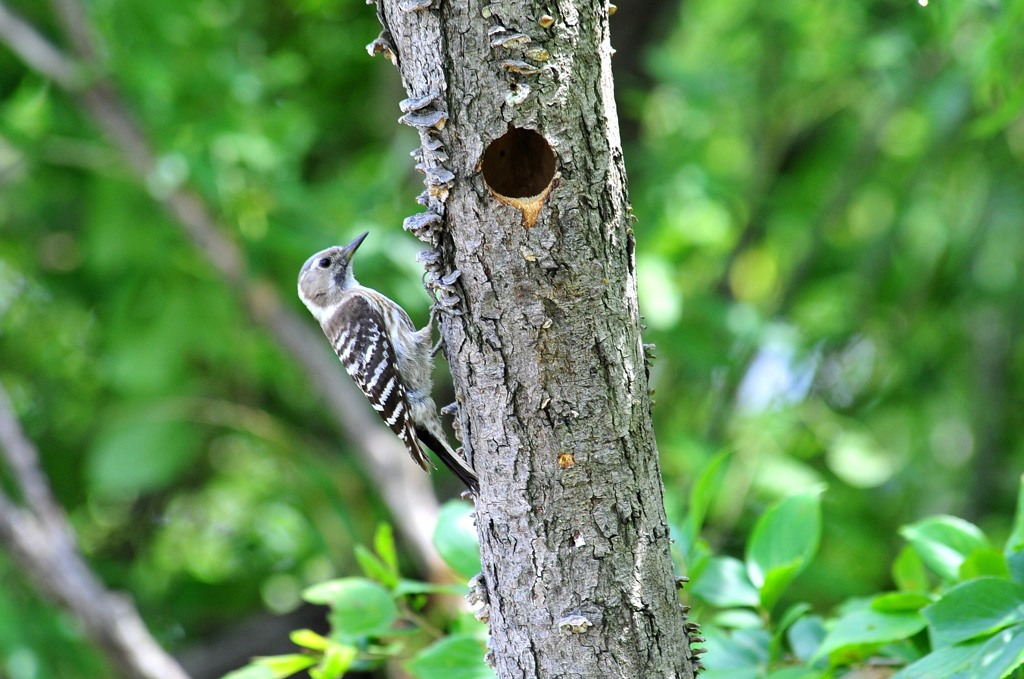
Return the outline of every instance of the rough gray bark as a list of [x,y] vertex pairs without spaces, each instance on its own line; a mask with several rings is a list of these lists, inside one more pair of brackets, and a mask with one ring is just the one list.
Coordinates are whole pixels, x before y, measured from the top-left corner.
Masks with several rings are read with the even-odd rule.
[[541,2],[461,0],[378,0],[378,13],[385,30],[369,48],[396,61],[409,97],[401,103],[402,121],[419,129],[418,169],[425,173],[424,212],[406,220],[405,227],[433,246],[422,254],[429,284],[442,311],[442,332],[453,375],[464,442],[482,480],[477,506],[494,664],[500,677],[691,677],[695,663],[673,573],[637,307],[632,232],[612,89],[607,5],[591,0]]

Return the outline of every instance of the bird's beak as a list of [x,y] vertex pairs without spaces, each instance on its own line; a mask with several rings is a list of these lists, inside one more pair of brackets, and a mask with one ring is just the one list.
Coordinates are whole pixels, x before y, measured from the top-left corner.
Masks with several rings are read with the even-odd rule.
[[355,252],[368,235],[368,231],[363,233],[341,249],[340,254],[346,261],[350,261]]

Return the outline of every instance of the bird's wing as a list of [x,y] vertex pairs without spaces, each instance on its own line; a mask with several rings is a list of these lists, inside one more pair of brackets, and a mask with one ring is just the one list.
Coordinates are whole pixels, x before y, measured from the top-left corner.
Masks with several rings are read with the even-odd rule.
[[344,302],[324,324],[325,332],[344,367],[391,430],[402,440],[414,461],[425,470],[429,470],[429,463],[417,441],[406,398],[406,388],[396,369],[397,357],[389,337],[381,314],[362,296],[354,295]]

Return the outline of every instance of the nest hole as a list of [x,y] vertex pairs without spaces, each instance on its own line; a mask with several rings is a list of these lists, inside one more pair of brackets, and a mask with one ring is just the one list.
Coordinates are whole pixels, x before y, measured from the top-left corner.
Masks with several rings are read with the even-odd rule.
[[501,197],[521,199],[539,196],[547,190],[556,173],[556,159],[553,149],[543,136],[534,130],[512,127],[506,133],[488,145],[481,158],[481,169],[485,181],[491,191]]

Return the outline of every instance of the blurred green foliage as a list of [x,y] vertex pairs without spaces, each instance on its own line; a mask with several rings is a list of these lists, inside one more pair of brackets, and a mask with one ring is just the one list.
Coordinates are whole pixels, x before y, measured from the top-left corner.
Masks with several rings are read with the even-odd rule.
[[[963,515],[1000,543],[1009,533],[1017,479],[1024,456],[1024,114],[1024,0],[833,0],[686,0],[662,43],[647,46],[650,87],[620,93],[622,114],[638,120],[638,138],[625,140],[637,228],[641,304],[659,357],[654,366],[655,415],[670,516],[684,545],[703,540],[721,556],[741,559],[756,517],[782,498],[828,485],[821,507],[820,550],[781,594],[777,611],[806,600],[822,613],[845,599],[891,588],[890,563],[902,545],[897,529],[932,514]],[[293,362],[247,318],[238,301],[152,200],[185,181],[198,189],[246,251],[250,270],[291,298],[297,269],[309,253],[368,229],[377,235],[361,248],[360,279],[386,291],[425,322],[427,301],[414,255],[421,245],[398,230],[421,188],[408,156],[416,141],[396,124],[401,89],[391,66],[362,49],[380,30],[365,4],[338,0],[129,2],[94,0],[88,6],[103,45],[102,57],[161,155],[158,169],[140,187],[74,102],[0,48],[0,371],[91,562],[109,585],[130,591],[160,641],[179,650],[260,610],[291,611],[311,584],[357,570],[356,543],[369,543],[382,510]],[[102,667],[66,620],[39,603],[25,580],[0,553],[0,673],[13,679],[105,676]],[[52,37],[59,34],[44,2],[9,3]],[[687,492],[710,463],[720,476],[704,484],[699,519],[686,512]]]
[[734,553],[762,505],[792,492],[827,482],[821,556],[798,582],[813,601],[828,602],[885,584],[887,556],[897,549],[896,527],[937,511],[968,517],[998,535],[1008,530],[1017,474],[1024,461],[1024,312],[1024,45],[1019,32],[1024,2],[805,2],[685,2],[670,36],[648,53],[653,85],[648,93],[626,93],[626,110],[641,118],[641,136],[626,154],[636,210],[641,306],[660,357],[654,368],[655,418],[673,521],[683,519],[682,491],[718,450],[734,452],[721,493],[709,508],[708,535],[716,545]]

